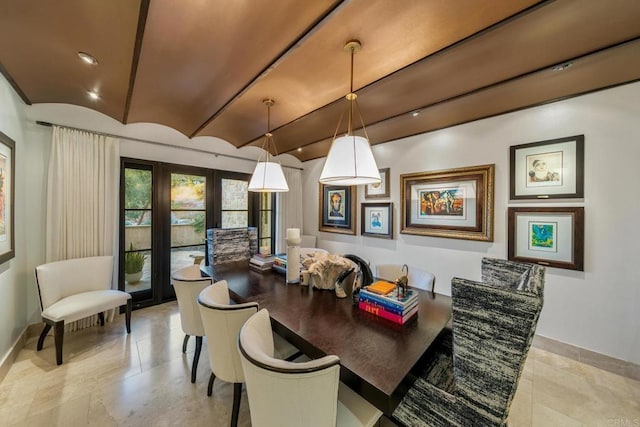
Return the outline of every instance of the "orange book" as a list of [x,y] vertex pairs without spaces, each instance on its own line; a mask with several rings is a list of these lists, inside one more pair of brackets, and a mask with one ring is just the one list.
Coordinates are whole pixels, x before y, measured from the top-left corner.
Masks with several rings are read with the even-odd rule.
[[376,293],[376,294],[385,295],[396,289],[396,285],[392,283],[384,281],[376,281],[371,285],[366,288],[368,291]]

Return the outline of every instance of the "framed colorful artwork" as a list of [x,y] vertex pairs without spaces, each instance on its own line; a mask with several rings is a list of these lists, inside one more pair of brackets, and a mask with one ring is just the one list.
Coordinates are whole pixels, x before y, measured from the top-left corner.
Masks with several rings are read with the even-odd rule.
[[495,164],[477,166],[401,175],[401,233],[406,234],[485,241],[493,241],[494,195]]
[[365,203],[361,204],[361,234],[364,236],[375,237],[389,239],[393,239],[393,203]]
[[5,262],[15,257],[14,238],[14,200],[15,178],[15,144],[13,140],[0,131],[0,264]]
[[524,199],[577,198],[584,198],[584,135],[577,135],[568,137],[525,144],[510,147],[510,196],[511,200]]
[[584,247],[584,207],[522,207],[522,208],[508,208],[508,259],[511,260],[535,263],[546,266],[583,271]]
[[390,197],[390,168],[385,168],[383,169],[379,169],[380,176],[381,178],[381,182],[377,184],[369,184],[365,185],[365,199],[384,198]]
[[319,231],[347,234],[356,234],[356,214],[357,186],[346,186],[328,185],[320,184],[319,197]]

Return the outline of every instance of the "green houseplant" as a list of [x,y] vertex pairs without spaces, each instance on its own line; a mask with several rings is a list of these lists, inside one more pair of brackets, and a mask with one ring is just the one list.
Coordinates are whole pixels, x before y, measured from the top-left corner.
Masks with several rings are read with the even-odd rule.
[[126,281],[130,284],[135,284],[141,279],[142,275],[142,270],[145,263],[147,256],[140,252],[134,252],[135,250],[132,243],[130,243],[129,252],[125,253],[124,261],[125,277]]

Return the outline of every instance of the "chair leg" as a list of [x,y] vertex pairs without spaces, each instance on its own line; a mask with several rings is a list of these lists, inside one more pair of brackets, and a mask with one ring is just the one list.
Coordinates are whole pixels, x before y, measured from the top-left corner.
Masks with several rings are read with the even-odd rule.
[[51,324],[45,323],[44,329],[42,331],[38,340],[37,345],[37,351],[41,351],[43,347],[44,340],[46,337],[52,326]]
[[186,353],[187,348],[187,344],[189,340],[190,336],[187,334],[186,334],[184,339],[183,342],[182,352],[185,353]]
[[56,359],[57,365],[61,365],[63,361],[62,354],[63,347],[64,329],[64,320],[54,323],[54,338],[56,350]]
[[105,321],[104,312],[102,312],[98,313],[98,314],[100,326],[104,327]]
[[209,381],[207,391],[207,396],[212,396],[212,392],[215,378],[216,378],[214,373],[212,371]]
[[242,383],[234,383],[234,397],[231,422],[231,427],[236,427],[238,422],[239,409],[242,392]]
[[195,351],[192,365],[191,380],[192,383],[195,383],[196,379],[197,366],[198,364],[201,351],[202,347],[203,337],[199,336],[196,336],[196,347]]
[[125,316],[126,326],[127,333],[130,334],[131,332],[131,319],[132,303],[132,299],[128,299],[127,301],[126,308],[126,312]]

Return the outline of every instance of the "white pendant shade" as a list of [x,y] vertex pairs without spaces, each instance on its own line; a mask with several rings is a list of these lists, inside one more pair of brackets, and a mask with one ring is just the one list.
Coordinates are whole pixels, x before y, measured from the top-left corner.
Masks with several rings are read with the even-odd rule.
[[262,161],[257,163],[249,184],[248,190],[255,192],[285,192],[289,191],[280,163]]
[[322,184],[351,185],[372,184],[381,182],[379,171],[367,139],[361,136],[349,135],[336,138],[333,142],[319,180]]

